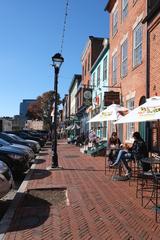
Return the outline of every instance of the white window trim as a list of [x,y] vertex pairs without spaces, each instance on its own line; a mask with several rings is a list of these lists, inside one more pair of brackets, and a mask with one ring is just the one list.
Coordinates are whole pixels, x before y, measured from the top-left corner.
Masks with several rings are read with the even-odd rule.
[[[127,37],[123,43],[122,42],[121,49],[121,76],[122,78],[126,76],[128,73],[128,40]],[[127,42],[127,54],[125,58],[122,58],[123,54],[122,55],[123,51],[122,53],[122,47],[125,42],[126,40]],[[127,70],[126,74],[122,74],[122,67],[123,63],[127,60]]]
[[113,52],[112,53],[112,58],[118,50],[118,48],[114,48]]
[[[128,16],[123,16],[123,12],[125,9],[129,4],[128,0],[126,5],[123,5],[124,1],[122,0],[122,17],[121,15],[122,19],[122,23],[124,21],[125,17],[126,17]],[[127,13],[127,15],[128,15],[128,14]]]
[[[140,65],[141,63],[135,64],[134,53],[135,53],[135,49],[137,49],[141,44],[142,46],[143,40],[142,38],[141,43],[140,41],[136,47],[135,46],[135,34],[134,36],[135,30],[138,26],[140,24],[141,29],[142,27],[142,34],[143,32],[143,27],[141,22],[139,22],[135,27],[133,30],[133,44],[132,49],[133,47],[133,63],[132,64],[133,68]],[[142,37],[143,39],[143,34]],[[142,58],[141,61],[142,62]]]
[[114,29],[114,25],[115,27],[114,22],[114,14],[116,14],[117,13],[118,15],[118,6],[113,13],[112,16],[112,37],[114,37],[118,31],[118,16],[117,19],[117,28],[115,32],[113,31]]
[[132,27],[132,30],[134,30],[138,24],[142,21],[144,13],[143,11],[136,19],[136,20]]
[[128,37],[128,31],[123,37],[121,41],[120,40],[120,44],[121,46]]

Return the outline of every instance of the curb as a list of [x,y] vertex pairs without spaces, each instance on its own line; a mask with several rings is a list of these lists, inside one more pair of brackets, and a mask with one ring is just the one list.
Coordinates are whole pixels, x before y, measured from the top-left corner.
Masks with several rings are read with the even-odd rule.
[[[32,171],[30,171],[26,176],[23,181],[15,195],[15,196],[12,203],[11,204],[5,214],[0,222],[0,240],[4,240],[5,239],[5,235],[9,227],[13,217],[18,205],[22,199],[23,198],[22,194],[20,197],[18,193],[24,193],[26,191],[27,185],[32,173]],[[37,160],[38,160],[40,156],[37,156],[35,159],[35,163],[31,166],[30,170],[31,170],[35,169]]]

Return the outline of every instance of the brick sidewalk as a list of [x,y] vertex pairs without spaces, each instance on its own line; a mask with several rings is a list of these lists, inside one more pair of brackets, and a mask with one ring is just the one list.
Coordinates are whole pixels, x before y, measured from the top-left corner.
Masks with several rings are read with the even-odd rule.
[[[5,240],[49,240],[80,240],[78,239],[87,240],[91,239],[96,240],[129,240],[133,239],[137,240],[160,239],[160,224],[155,223],[154,211],[150,209],[144,209],[140,204],[140,199],[136,199],[135,194],[135,183],[129,186],[128,181],[122,182],[112,181],[109,172],[106,177],[104,174],[104,157],[92,157],[82,154],[78,147],[60,141],[58,147],[59,165],[63,166],[63,169],[50,172],[46,169],[51,163],[51,152],[49,147],[45,147],[41,153],[35,169],[31,171],[29,180],[26,187],[30,194],[25,194],[20,202],[15,212],[14,217],[7,232],[4,237]],[[53,188],[57,188],[56,194],[52,198]]]

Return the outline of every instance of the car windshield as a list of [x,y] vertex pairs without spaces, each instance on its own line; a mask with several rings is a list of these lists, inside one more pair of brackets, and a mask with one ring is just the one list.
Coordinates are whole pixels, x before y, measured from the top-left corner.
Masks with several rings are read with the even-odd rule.
[[18,136],[14,134],[9,134],[9,136],[10,136],[14,139],[19,141],[23,141],[23,139]]
[[11,144],[6,141],[0,138],[0,145],[6,146]]

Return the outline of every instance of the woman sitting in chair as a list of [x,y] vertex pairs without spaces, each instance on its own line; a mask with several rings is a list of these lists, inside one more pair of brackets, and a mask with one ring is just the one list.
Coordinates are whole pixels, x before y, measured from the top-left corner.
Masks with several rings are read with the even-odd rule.
[[108,158],[109,156],[109,161],[113,163],[111,164],[113,164],[117,156],[118,152],[117,148],[119,148],[121,144],[121,142],[119,138],[118,137],[116,132],[112,132],[112,134],[110,138],[109,139],[108,145],[109,151]]
[[[132,147],[131,147],[127,149],[120,150],[119,152],[116,161],[110,166],[116,166],[120,164],[122,162],[124,165],[127,171],[126,170],[126,175],[131,176],[131,169],[128,165],[127,159],[129,162],[129,160],[134,159],[139,160],[143,158],[148,157],[148,153],[146,145],[139,132],[135,132],[133,135],[134,141]],[[142,167],[144,171],[147,171],[151,169],[151,168],[150,164],[146,163],[143,163]]]

